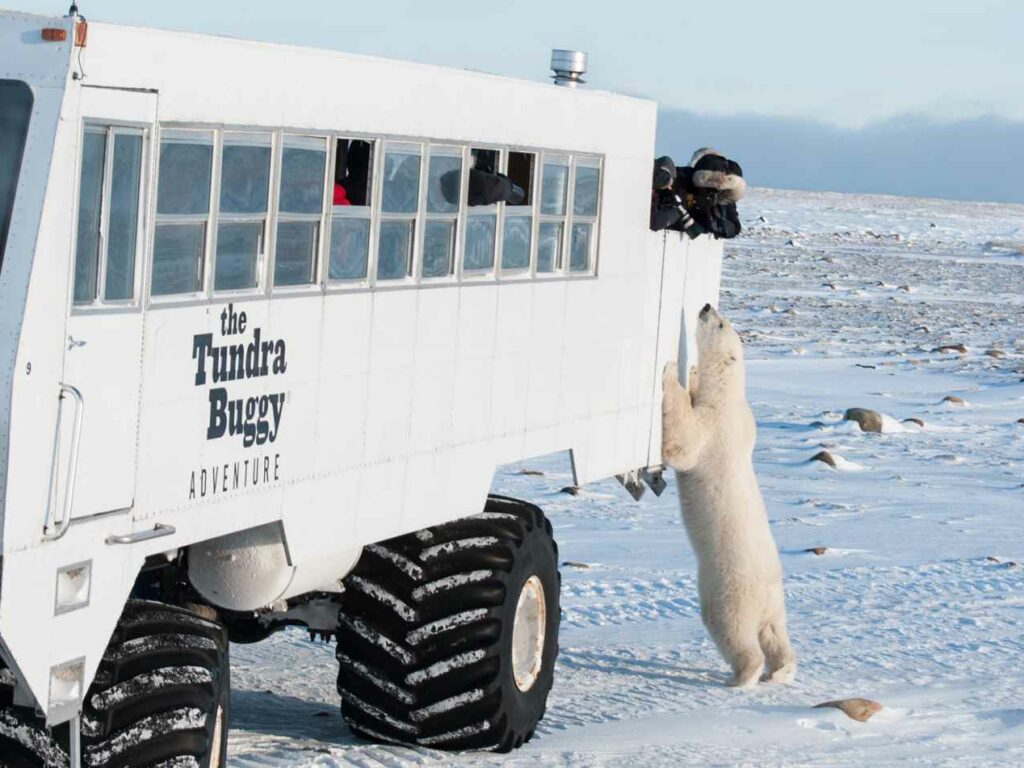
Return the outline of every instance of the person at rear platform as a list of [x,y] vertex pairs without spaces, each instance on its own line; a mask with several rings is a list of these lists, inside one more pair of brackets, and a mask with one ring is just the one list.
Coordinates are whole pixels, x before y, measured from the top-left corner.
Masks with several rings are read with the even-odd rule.
[[717,239],[730,239],[737,236],[742,230],[736,203],[744,194],[746,186],[740,165],[711,148],[701,148],[694,153],[689,166],[677,170],[669,157],[658,158],[655,162],[652,196],[651,230],[670,229],[685,232],[691,239],[706,233]]

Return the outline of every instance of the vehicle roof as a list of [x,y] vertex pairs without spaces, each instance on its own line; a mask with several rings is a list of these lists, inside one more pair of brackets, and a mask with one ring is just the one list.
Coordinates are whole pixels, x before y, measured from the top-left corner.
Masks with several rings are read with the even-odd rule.
[[[90,34],[97,29],[118,30],[163,40],[184,42],[190,40],[221,43],[226,46],[237,45],[279,53],[289,52],[302,55],[312,55],[335,58],[338,62],[357,61],[384,63],[428,71],[437,74],[459,72],[483,79],[513,83],[529,83],[539,88],[548,88],[553,85],[545,81],[507,76],[470,68],[449,67],[403,59],[348,52],[336,49],[265,41],[226,34],[199,33],[186,30],[106,22],[89,18]],[[50,15],[21,12],[0,7],[0,19],[5,16],[29,20],[38,20],[40,24],[64,24],[69,18],[58,14]],[[590,87],[585,87],[576,91],[587,94],[584,98],[603,97],[636,102],[647,102],[651,100]],[[538,72],[543,71],[538,61]]]

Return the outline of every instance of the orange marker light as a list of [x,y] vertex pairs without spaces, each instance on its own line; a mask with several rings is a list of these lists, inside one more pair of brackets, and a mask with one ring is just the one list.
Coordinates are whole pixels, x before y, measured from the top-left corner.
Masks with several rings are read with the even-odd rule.
[[44,41],[51,42],[64,42],[67,38],[67,30],[60,28],[44,28],[41,32],[41,36]]
[[86,47],[88,34],[88,24],[85,20],[80,20],[76,23],[75,30],[75,47]]

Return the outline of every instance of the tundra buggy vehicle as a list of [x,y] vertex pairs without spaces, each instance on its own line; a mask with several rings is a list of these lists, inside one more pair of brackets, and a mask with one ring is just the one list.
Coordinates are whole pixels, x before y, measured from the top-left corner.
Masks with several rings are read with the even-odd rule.
[[[635,494],[660,481],[660,368],[693,350],[685,320],[717,297],[721,247],[706,235],[692,241],[648,230],[656,105],[592,90],[315,50],[0,11],[0,764],[23,766],[218,766],[225,763],[229,700],[228,642],[251,643],[291,624],[336,639],[341,710],[353,732],[369,739],[457,750],[516,748],[532,736],[552,685],[559,622],[558,561],[550,523],[534,504],[488,494],[496,466],[569,450],[577,485],[617,475]],[[507,187],[496,203],[477,195],[480,178]],[[575,87],[582,68],[569,55],[558,79]]]

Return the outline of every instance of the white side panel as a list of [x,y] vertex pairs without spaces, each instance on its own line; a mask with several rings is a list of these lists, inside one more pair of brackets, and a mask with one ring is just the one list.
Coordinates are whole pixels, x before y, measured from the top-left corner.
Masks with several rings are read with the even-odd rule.
[[[0,78],[28,81],[41,87],[58,87],[63,89],[68,73],[68,66],[72,51],[72,22],[67,18],[35,16],[0,9]],[[65,30],[68,34],[65,42],[47,42],[42,39],[41,33],[44,28],[57,28]]]
[[686,371],[697,363],[695,335],[697,315],[706,303],[718,304],[722,244],[706,234],[693,241],[670,231],[665,236],[665,287],[662,299],[657,363],[653,372],[653,384],[655,405],[651,418],[648,466],[655,466],[661,464],[661,373],[666,362],[677,360],[680,380],[685,383],[688,379]]

